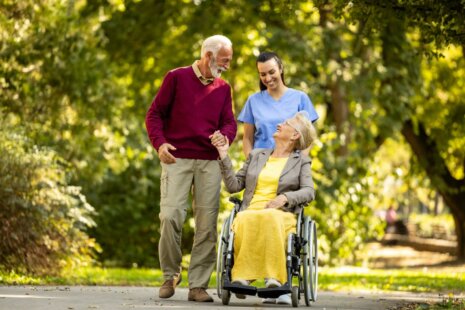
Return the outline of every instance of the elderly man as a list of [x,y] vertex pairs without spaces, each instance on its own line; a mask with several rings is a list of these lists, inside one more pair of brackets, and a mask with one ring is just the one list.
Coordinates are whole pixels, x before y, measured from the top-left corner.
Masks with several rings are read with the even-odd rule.
[[213,300],[206,291],[215,262],[215,247],[217,236],[217,223],[221,178],[220,168],[217,161],[218,153],[211,141],[219,141],[225,143],[224,135],[232,142],[236,134],[237,127],[232,110],[231,87],[219,76],[229,68],[233,54],[231,41],[224,36],[216,35],[206,39],[202,44],[200,60],[195,61],[191,66],[178,68],[168,72],[146,116],[146,126],[151,143],[158,153],[162,165],[160,210],[161,234],[159,245],[159,258],[165,281],[159,291],[160,298],[168,298],[174,295],[176,286],[181,280],[180,268],[182,259],[181,244],[181,231],[187,213],[189,193],[192,193],[193,202],[192,206],[195,223],[195,232],[190,264],[188,272],[189,288],[188,301],[212,302]]

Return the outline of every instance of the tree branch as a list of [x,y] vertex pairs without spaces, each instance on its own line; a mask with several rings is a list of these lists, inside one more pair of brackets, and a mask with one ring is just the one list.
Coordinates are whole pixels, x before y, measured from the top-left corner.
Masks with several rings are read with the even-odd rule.
[[404,122],[401,132],[409,144],[416,155],[420,163],[423,167],[432,181],[442,192],[453,191],[462,191],[465,186],[465,180],[457,180],[451,175],[449,170],[437,147],[436,141],[432,140],[426,131],[423,124],[419,122],[417,131],[411,119]]

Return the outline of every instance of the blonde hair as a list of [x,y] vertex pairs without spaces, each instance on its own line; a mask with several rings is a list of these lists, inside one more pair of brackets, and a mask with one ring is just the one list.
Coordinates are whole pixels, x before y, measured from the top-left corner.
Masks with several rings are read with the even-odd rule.
[[203,41],[201,49],[201,58],[208,52],[212,52],[212,53],[215,58],[217,54],[219,50],[224,47],[232,47],[232,42],[226,37],[222,35],[215,35],[207,38]]
[[303,150],[308,148],[312,146],[317,139],[317,133],[315,128],[311,122],[308,117],[308,113],[304,111],[300,111],[294,115],[292,119],[296,120],[295,121],[295,129],[299,132],[300,136],[298,140],[296,140],[296,149]]

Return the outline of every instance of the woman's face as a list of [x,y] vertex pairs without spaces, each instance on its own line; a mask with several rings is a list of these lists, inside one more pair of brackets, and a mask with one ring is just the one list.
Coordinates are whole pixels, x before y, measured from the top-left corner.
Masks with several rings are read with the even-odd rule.
[[281,71],[278,64],[275,59],[271,59],[265,62],[258,62],[257,67],[259,74],[260,79],[265,86],[266,86],[268,90],[274,90],[283,85],[283,81],[281,79]]
[[282,123],[278,124],[275,132],[272,136],[276,139],[280,139],[285,141],[298,139],[299,135],[296,124],[297,121],[294,119],[288,119]]

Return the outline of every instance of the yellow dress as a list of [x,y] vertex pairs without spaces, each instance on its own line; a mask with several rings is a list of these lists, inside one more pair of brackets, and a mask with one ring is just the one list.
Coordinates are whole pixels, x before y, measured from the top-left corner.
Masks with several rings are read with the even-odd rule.
[[286,163],[288,158],[274,158],[270,157],[265,166],[260,173],[254,195],[250,205],[246,210],[238,213],[233,223],[232,229],[235,233],[234,248],[234,265],[232,271],[232,280],[240,279],[249,280],[253,280],[267,278],[275,278],[283,284],[287,281],[286,261],[285,253],[288,234],[295,231],[296,218],[294,214],[277,209],[264,209],[266,203],[276,197],[279,179],[281,173]]

